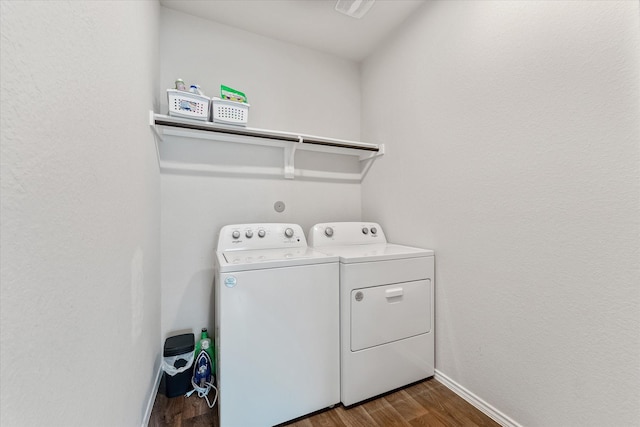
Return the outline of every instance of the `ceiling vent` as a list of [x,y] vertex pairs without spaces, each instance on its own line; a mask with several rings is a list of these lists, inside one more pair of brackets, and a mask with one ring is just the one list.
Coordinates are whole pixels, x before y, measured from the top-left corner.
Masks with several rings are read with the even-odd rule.
[[351,17],[359,19],[363,17],[370,9],[375,1],[376,0],[338,0],[335,7],[335,10]]

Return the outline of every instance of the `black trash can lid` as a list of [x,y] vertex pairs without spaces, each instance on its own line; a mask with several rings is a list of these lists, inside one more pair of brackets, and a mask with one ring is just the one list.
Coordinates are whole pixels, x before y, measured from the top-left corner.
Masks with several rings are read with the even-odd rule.
[[192,333],[174,336],[167,338],[165,342],[164,349],[164,357],[174,356],[187,353],[194,351],[194,334]]

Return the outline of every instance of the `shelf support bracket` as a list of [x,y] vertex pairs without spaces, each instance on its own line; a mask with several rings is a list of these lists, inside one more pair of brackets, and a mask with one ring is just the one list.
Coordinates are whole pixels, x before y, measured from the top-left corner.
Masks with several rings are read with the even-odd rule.
[[289,144],[284,148],[284,179],[294,179],[295,173],[295,163],[294,165],[295,157],[295,153],[297,148],[297,144],[303,142],[303,139],[300,135],[298,138],[298,142]]
[[162,140],[162,136],[157,127],[155,123],[155,114],[152,109],[150,112],[150,120],[149,122],[151,129],[156,137],[161,140]]
[[373,160],[384,155],[385,153],[385,148],[384,144],[380,144],[378,152],[372,154],[367,156],[361,156],[359,160],[361,163],[364,162],[364,166],[361,169],[361,181],[365,177],[373,164]]
[[157,127],[155,123],[155,115],[153,110],[150,110],[150,121],[149,123],[154,136],[154,141],[155,143],[156,153],[159,166],[162,162],[159,150],[159,141],[162,141],[162,136]]
[[385,148],[384,144],[379,144],[378,149],[378,151],[368,155],[361,155],[359,158],[360,161],[368,161],[384,155],[385,153]]

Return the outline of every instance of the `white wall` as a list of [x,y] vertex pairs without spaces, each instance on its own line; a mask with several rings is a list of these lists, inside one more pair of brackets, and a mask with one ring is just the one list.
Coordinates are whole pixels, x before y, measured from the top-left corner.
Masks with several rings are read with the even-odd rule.
[[[638,2],[491,2],[477,2],[433,2],[425,5],[403,30],[363,64],[363,140],[388,143],[388,152],[363,182],[363,218],[381,222],[391,240],[436,249],[436,369],[519,423],[529,426],[640,425],[640,273],[639,57],[640,39]],[[394,88],[395,98],[379,88]]]
[[[219,86],[224,84],[246,92],[250,103],[249,126],[355,140],[359,140],[360,118],[359,68],[355,63],[166,9],[161,7],[161,83],[163,90],[172,86],[177,77],[190,84],[199,83],[207,95],[219,95]],[[162,335],[213,327],[212,294],[214,253],[219,229],[225,224],[263,222],[290,222],[303,224],[305,231],[317,222],[335,220],[343,221],[360,219],[360,184],[329,181],[254,177],[250,175],[232,177],[205,173],[177,173],[162,173]],[[240,167],[248,165],[282,167],[283,152],[273,149],[216,142],[165,138],[160,147],[163,158],[184,164],[222,162]],[[338,156],[299,153],[295,167],[322,170],[352,171],[353,166]],[[282,214],[274,212],[273,204],[281,199],[288,206]],[[166,95],[162,92],[162,114],[167,112]]]
[[88,2],[1,1],[0,5],[1,27],[1,233],[1,419],[3,425],[97,425],[112,426],[141,425],[159,363],[160,342],[159,231],[159,175],[153,140],[148,124],[148,114],[158,96],[158,64],[157,41],[159,5],[155,2],[114,1]]

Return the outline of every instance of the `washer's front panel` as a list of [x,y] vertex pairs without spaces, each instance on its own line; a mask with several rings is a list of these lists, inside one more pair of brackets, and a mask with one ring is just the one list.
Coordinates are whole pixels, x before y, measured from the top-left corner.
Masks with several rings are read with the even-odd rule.
[[391,284],[389,285],[355,289],[351,291],[351,338],[350,346],[352,351],[356,351],[427,333],[431,330],[431,317],[430,313],[431,301],[431,279]]
[[221,273],[216,280],[216,312],[217,364],[220,393],[219,404],[221,427],[241,427],[264,426],[278,424],[334,404],[339,402],[339,335],[338,263]]

